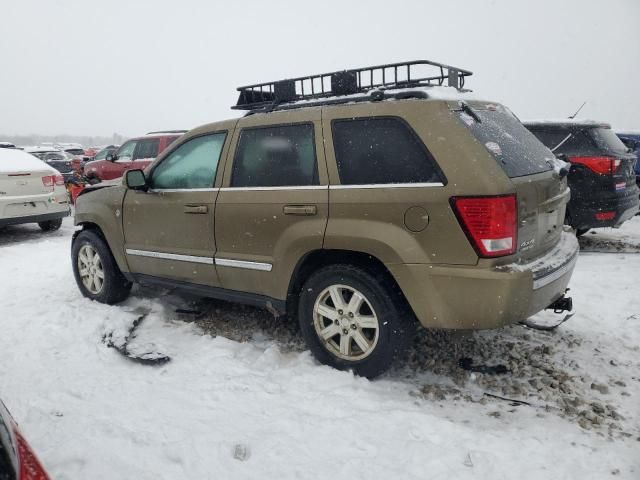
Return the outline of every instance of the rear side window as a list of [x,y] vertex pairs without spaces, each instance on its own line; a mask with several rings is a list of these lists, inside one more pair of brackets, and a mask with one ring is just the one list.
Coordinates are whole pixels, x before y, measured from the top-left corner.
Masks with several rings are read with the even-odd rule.
[[409,126],[401,119],[389,117],[336,120],[332,122],[333,139],[336,158],[341,184],[346,185],[411,183],[423,183],[442,182],[442,177],[431,155]]
[[555,160],[554,154],[533,135],[510,111],[499,105],[491,105],[491,108],[484,108],[468,107],[458,112],[459,118],[492,155],[508,177],[512,178],[530,175],[552,170]]
[[313,124],[297,124],[258,128],[242,129],[234,160],[231,183],[231,187],[306,186],[317,185],[318,181],[313,128]]
[[152,139],[148,139],[139,141],[133,157],[134,160],[145,159],[153,159],[158,156],[159,143],[159,139],[156,138]]

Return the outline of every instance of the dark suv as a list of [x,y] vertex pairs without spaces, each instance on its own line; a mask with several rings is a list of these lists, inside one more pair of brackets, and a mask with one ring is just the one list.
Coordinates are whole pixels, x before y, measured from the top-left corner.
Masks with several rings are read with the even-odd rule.
[[617,227],[635,215],[639,208],[638,188],[636,185],[634,169],[636,158],[616,135],[608,124],[590,121],[579,121],[567,119],[562,121],[545,121],[525,122],[525,126],[558,156],[571,163],[570,172],[568,178],[571,191],[571,199],[568,206],[566,223],[575,228],[578,235],[585,234],[590,228],[605,227]]

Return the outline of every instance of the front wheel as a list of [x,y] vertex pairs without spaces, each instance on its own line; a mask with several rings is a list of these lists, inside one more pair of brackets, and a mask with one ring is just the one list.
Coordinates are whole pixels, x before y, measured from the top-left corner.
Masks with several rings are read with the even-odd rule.
[[348,265],[333,265],[319,270],[308,279],[301,291],[298,315],[302,334],[313,355],[321,362],[341,370],[353,370],[356,374],[370,378],[382,373],[405,352],[412,337],[412,314],[389,282],[379,279],[363,269]]
[[72,262],[75,279],[82,294],[86,297],[107,304],[115,304],[127,298],[130,292],[132,285],[124,276],[120,270],[105,240],[96,232],[89,230],[83,230],[72,242]]
[[62,219],[60,218],[61,219],[50,220],[42,222],[39,222],[38,225],[42,231],[55,231],[59,229],[61,227],[62,223]]

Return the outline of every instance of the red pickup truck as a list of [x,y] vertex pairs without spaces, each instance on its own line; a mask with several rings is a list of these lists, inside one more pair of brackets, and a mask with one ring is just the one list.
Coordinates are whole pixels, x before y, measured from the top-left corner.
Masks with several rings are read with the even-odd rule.
[[131,139],[127,141],[115,152],[107,155],[106,159],[91,161],[85,164],[84,169],[84,175],[88,178],[96,178],[100,180],[109,180],[118,178],[123,176],[126,171],[132,169],[143,169],[149,164],[174,141],[187,131],[180,130],[171,130],[173,131],[151,132],[144,136]]

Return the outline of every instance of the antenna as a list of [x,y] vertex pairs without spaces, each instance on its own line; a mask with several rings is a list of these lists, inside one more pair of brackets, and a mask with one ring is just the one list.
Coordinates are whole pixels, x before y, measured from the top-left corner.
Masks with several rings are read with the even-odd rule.
[[568,117],[570,119],[574,119],[585,105],[586,105],[587,102],[585,101],[577,110],[574,114]]

